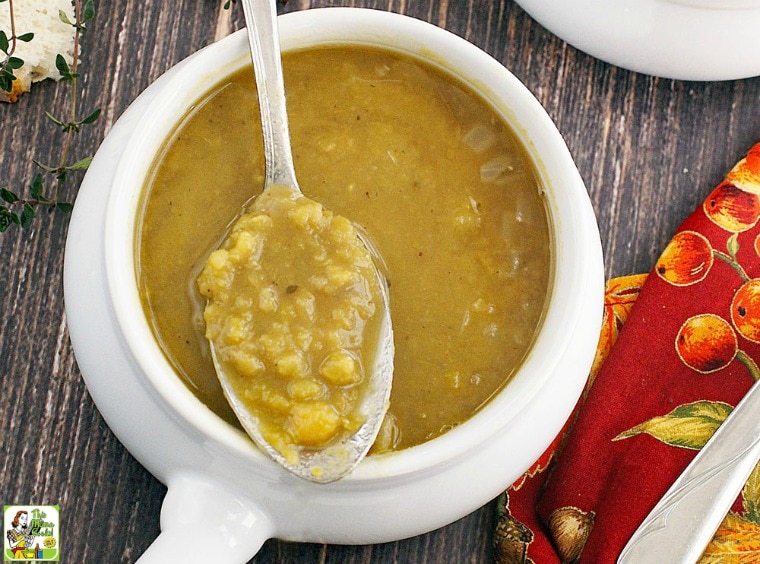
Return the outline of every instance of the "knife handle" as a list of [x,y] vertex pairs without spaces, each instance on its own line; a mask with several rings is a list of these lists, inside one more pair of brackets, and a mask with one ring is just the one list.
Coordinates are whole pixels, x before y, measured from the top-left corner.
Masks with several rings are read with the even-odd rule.
[[691,564],[698,560],[732,505],[760,458],[760,381],[757,381],[737,405],[638,528],[619,556],[618,564],[648,564],[660,562]]

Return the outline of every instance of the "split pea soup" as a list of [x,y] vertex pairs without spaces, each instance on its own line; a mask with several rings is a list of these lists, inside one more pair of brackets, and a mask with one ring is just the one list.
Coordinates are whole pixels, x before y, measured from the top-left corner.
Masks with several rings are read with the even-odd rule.
[[[541,322],[551,282],[552,247],[547,210],[536,170],[517,138],[498,113],[468,87],[439,69],[407,56],[371,47],[342,45],[286,52],[283,63],[295,164],[301,188],[307,196],[364,228],[386,262],[396,352],[390,409],[372,452],[402,449],[425,442],[466,421],[506,385],[528,353]],[[218,383],[206,338],[203,312],[206,302],[196,284],[199,273],[245,205],[264,188],[264,158],[253,73],[247,67],[222,82],[194,106],[166,144],[146,185],[136,253],[141,298],[157,340],[180,378],[209,408],[233,425],[238,425]]]
[[204,313],[207,337],[226,380],[227,390],[244,405],[243,422],[252,414],[257,421],[258,436],[275,449],[291,464],[298,465],[302,449],[323,448],[357,434],[366,420],[361,406],[371,387],[371,375],[364,371],[365,362],[371,366],[376,354],[383,316],[383,290],[371,255],[353,224],[345,217],[337,215],[287,186],[275,185],[263,192],[234,224],[222,247],[212,252],[198,279],[198,289],[208,300]]

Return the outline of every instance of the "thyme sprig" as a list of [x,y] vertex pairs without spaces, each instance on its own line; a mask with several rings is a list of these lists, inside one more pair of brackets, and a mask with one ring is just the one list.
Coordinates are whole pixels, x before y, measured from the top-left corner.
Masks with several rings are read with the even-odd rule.
[[[0,186],[0,233],[15,225],[24,228],[30,226],[38,208],[45,208],[50,212],[56,211],[69,213],[74,205],[63,197],[72,173],[80,173],[88,168],[93,157],[79,158],[72,163],[70,158],[74,137],[84,126],[92,124],[97,120],[101,112],[99,108],[87,113],[84,118],[79,118],[77,103],[78,99],[77,80],[79,76],[78,69],[81,36],[85,32],[87,23],[95,17],[94,0],[74,0],[74,21],[63,11],[59,11],[59,20],[74,28],[74,42],[71,65],[60,53],[56,57],[55,63],[61,80],[70,84],[70,101],[67,117],[59,118],[46,111],[47,119],[64,135],[60,157],[55,164],[47,164],[33,158],[33,163],[43,171],[35,174],[24,192],[11,190],[9,186]],[[14,17],[13,0],[0,0],[0,4],[7,2],[10,13],[10,37],[6,31],[0,30],[0,51],[4,56],[0,65],[0,90],[11,92],[16,76],[13,72],[23,67],[24,61],[14,55],[19,41],[28,42],[35,38],[32,32],[17,35]],[[46,178],[52,185],[46,187]]]

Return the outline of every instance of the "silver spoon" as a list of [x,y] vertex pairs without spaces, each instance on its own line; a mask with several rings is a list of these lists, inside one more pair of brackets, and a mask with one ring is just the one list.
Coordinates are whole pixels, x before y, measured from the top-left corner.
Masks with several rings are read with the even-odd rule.
[[[285,456],[267,440],[262,432],[259,419],[246,406],[236,392],[220,362],[213,341],[210,342],[215,369],[227,399],[247,433],[264,452],[295,475],[310,481],[322,483],[332,482],[348,474],[367,453],[378,433],[388,407],[393,368],[394,347],[388,300],[388,288],[386,278],[375,268],[382,298],[378,307],[382,316],[374,364],[363,368],[368,383],[357,411],[364,422],[354,434],[345,433],[323,448],[297,447],[298,457]],[[265,153],[265,192],[276,186],[279,193],[283,187],[289,188],[290,196],[302,196],[295,176],[288,126],[275,0],[242,0],[252,57],[260,107]],[[383,262],[376,250],[358,225],[357,232],[375,261]]]
[[620,554],[617,564],[645,564],[653,562],[689,563],[698,561],[758,462],[760,455],[760,386],[759,379],[746,394],[643,521]]

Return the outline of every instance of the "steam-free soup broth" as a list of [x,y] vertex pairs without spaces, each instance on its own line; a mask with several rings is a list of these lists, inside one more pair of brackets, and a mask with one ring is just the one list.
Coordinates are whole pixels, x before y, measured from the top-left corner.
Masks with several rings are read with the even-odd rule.
[[[389,414],[373,451],[378,452],[413,446],[437,436],[468,419],[506,384],[529,350],[543,314],[551,277],[551,247],[548,218],[536,171],[513,132],[490,106],[445,73],[412,58],[373,48],[336,46],[285,53],[284,69],[295,164],[301,188],[308,197],[365,228],[387,264],[396,352],[393,388]],[[202,268],[244,206],[263,186],[263,149],[252,70],[246,68],[223,83],[193,109],[165,146],[146,189],[137,255],[141,296],[158,341],[184,383],[210,408],[233,425],[237,422],[218,385],[205,336],[204,299],[195,283]]]

